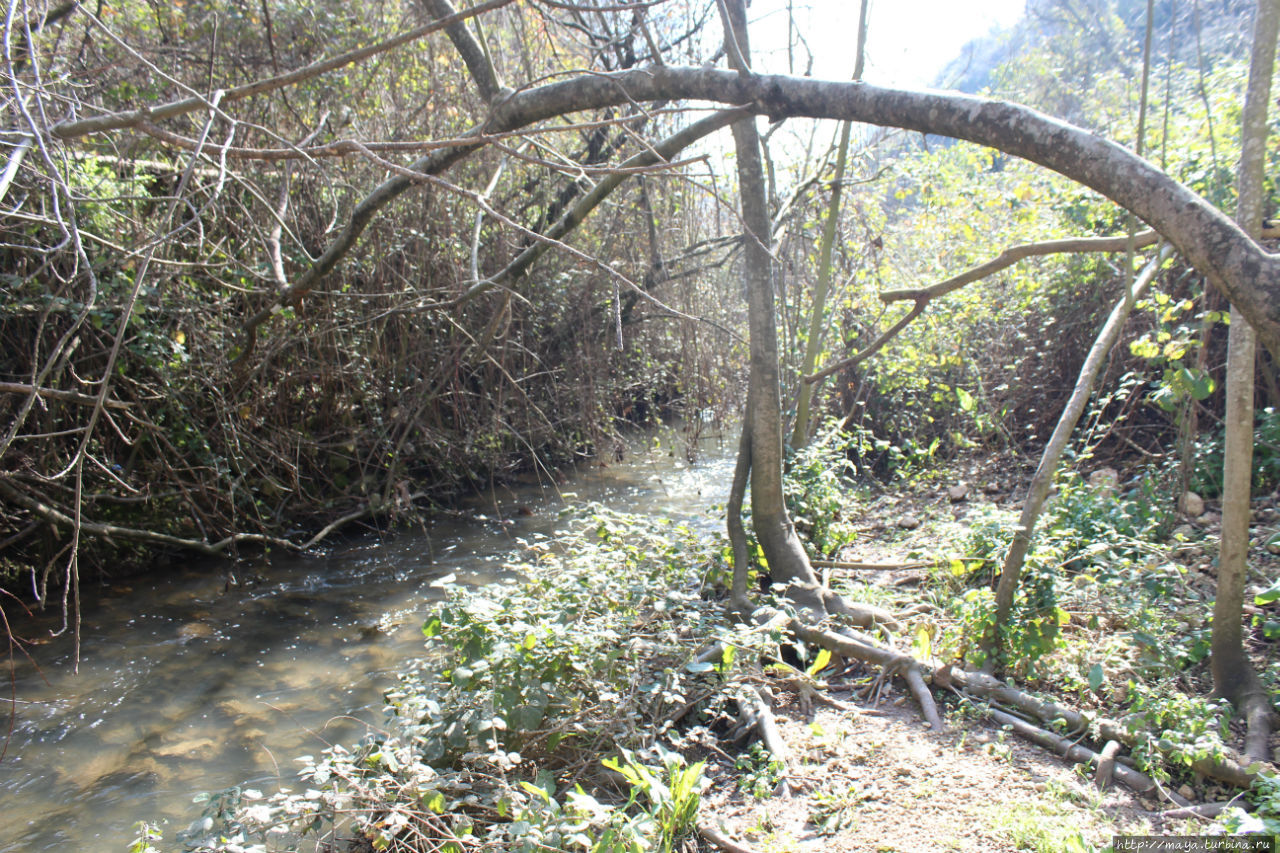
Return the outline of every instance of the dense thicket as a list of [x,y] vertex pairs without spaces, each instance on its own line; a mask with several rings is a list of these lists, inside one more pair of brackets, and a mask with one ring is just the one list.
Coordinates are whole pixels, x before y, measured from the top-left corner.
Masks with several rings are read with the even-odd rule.
[[[244,340],[241,324],[310,263],[368,189],[411,153],[461,134],[482,106],[453,47],[442,35],[235,105],[235,119],[202,111],[186,118],[63,145],[42,135],[22,161],[4,199],[0,328],[0,472],[0,557],[9,580],[29,566],[40,590],[67,565],[71,528],[50,514],[210,543],[244,532],[300,541],[335,518],[367,509],[395,517],[421,499],[442,500],[461,487],[533,467],[545,471],[607,446],[620,422],[721,407],[731,387],[721,367],[734,350],[733,337],[691,315],[734,325],[738,300],[696,271],[725,253],[704,221],[695,175],[669,169],[629,182],[575,239],[576,253],[550,253],[525,274],[457,305],[452,301],[501,268],[602,176],[598,167],[639,151],[643,139],[669,132],[680,116],[637,106],[497,145],[450,173],[463,192],[440,187],[403,197],[372,226],[339,273],[262,332],[251,359],[232,366]],[[421,3],[233,4],[201,2],[78,9],[61,17],[37,3],[5,27],[13,76],[5,94],[12,143],[63,119],[169,101],[208,86],[231,88],[386,38],[431,19]],[[570,67],[608,70],[633,64],[646,47],[630,15],[535,8],[485,18],[496,68],[533,79]],[[94,566],[119,571],[142,559],[127,532],[83,538]],[[686,49],[698,11],[680,9],[651,27],[673,52]],[[110,374],[109,406],[90,435],[84,432],[99,383]],[[487,185],[484,196],[503,219],[482,215],[468,194]],[[352,139],[340,157],[323,146]],[[150,555],[169,545],[142,540]],[[32,397],[30,387],[62,391]]]

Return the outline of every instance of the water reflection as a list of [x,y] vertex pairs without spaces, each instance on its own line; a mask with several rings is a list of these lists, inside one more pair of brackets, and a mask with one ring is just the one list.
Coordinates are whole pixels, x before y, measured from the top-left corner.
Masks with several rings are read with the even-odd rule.
[[[357,539],[318,557],[280,557],[233,565],[202,562],[173,570],[164,580],[138,580],[127,590],[86,600],[80,672],[72,676],[70,637],[34,647],[40,670],[27,660],[15,660],[14,704],[0,706],[0,727],[14,729],[0,768],[0,851],[124,850],[137,820],[168,819],[167,838],[196,816],[192,792],[220,789],[246,781],[265,786],[292,778],[297,756],[356,739],[380,717],[381,694],[392,682],[396,665],[421,652],[420,626],[435,594],[429,582],[452,571],[465,583],[501,579],[503,564],[521,542],[556,531],[565,505],[597,501],[619,510],[681,517],[712,528],[720,523],[706,508],[724,500],[731,474],[733,441],[724,436],[702,440],[698,465],[684,465],[684,438],[675,432],[636,440],[623,463],[589,467],[561,487],[547,481],[475,498],[464,512],[435,519],[424,529]],[[47,637],[61,618],[41,613],[14,626],[18,636]],[[228,571],[241,585],[228,588]]]

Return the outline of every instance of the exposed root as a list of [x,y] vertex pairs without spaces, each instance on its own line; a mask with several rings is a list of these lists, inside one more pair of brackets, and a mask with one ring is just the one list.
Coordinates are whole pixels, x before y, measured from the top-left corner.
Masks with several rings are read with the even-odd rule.
[[931,693],[922,675],[922,665],[909,655],[874,644],[868,640],[821,629],[792,620],[790,628],[803,640],[823,647],[846,657],[876,664],[887,669],[891,667],[900,670],[919,706],[923,717],[934,731],[942,731],[945,727]]
[[756,853],[752,849],[735,841],[717,829],[707,824],[699,822],[697,829],[699,835],[706,841],[713,846],[729,853]]
[[893,614],[882,608],[871,605],[850,602],[839,594],[828,590],[823,592],[823,601],[828,613],[845,617],[855,626],[868,629],[879,627],[894,633],[899,633],[905,628]]
[[[1056,703],[1045,701],[1005,684],[987,673],[963,671],[950,666],[948,676],[954,685],[968,693],[1015,708],[1044,722],[1064,722],[1069,735],[1080,736],[1096,731],[1099,737],[1120,742],[1132,748],[1140,738],[1117,722],[1104,718],[1094,718]],[[1239,788],[1249,788],[1263,766],[1255,769],[1248,760],[1225,748],[1223,754],[1216,758],[1205,756],[1194,759],[1190,769],[1200,774]]]
[[1113,778],[1117,757],[1122,747],[1119,741],[1109,740],[1099,754],[1094,779],[1095,785],[1100,789],[1105,790],[1110,784]]
[[792,773],[789,750],[782,738],[769,702],[758,688],[748,687],[738,697],[738,703],[742,713],[743,725],[740,729],[744,735],[743,730],[753,728],[759,733],[761,741],[776,760],[782,764],[784,770],[774,793],[779,796],[789,796],[788,776]]
[[1241,804],[1234,801],[1206,803],[1197,805],[1191,805],[1164,811],[1153,811],[1145,813],[1151,817],[1157,817],[1163,819],[1188,819],[1213,820],[1228,808]]
[[1245,754],[1251,762],[1269,762],[1271,758],[1269,742],[1274,714],[1269,699],[1263,690],[1259,689],[1246,696],[1239,704],[1239,709],[1246,721]]
[[[1020,718],[996,709],[990,709],[989,713],[993,720],[1009,728],[1021,737],[1045,748],[1075,763],[1099,766],[1103,758],[1095,751],[1078,743],[1035,726]],[[1159,793],[1181,806],[1189,805],[1188,801],[1174,793],[1161,790],[1156,782],[1145,774],[1119,763],[1112,762],[1112,774],[1115,779],[1140,794],[1153,795]]]

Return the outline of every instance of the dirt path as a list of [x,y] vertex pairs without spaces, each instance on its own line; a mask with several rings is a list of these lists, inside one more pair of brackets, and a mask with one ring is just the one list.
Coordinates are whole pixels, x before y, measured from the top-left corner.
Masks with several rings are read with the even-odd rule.
[[752,782],[754,767],[734,767],[730,761],[710,762],[705,773],[715,783],[704,797],[704,820],[755,851],[824,851],[873,851],[877,853],[929,851],[1087,851],[1090,846],[1071,847],[1073,837],[1102,848],[1119,832],[1139,834],[1160,831],[1144,813],[1149,808],[1124,789],[1102,792],[1052,756],[987,725],[952,716],[947,733],[931,734],[899,693],[886,691],[879,710],[856,705],[850,713],[822,707],[807,714],[795,703],[780,708],[780,728],[792,755],[794,785],[790,797],[756,796],[739,788]]

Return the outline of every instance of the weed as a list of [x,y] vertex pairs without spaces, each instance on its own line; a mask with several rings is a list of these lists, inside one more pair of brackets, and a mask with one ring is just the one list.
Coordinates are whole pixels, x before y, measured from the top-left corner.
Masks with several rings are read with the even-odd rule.
[[1077,827],[1077,821],[1071,810],[1060,805],[1044,802],[1032,803],[1020,803],[1004,810],[996,819],[996,823],[1018,849],[1038,853],[1097,853],[1098,848],[1088,841]]
[[756,799],[763,800],[771,797],[782,775],[783,765],[758,741],[752,743],[748,752],[739,755],[735,762],[735,767],[741,772],[737,784],[740,791]]

